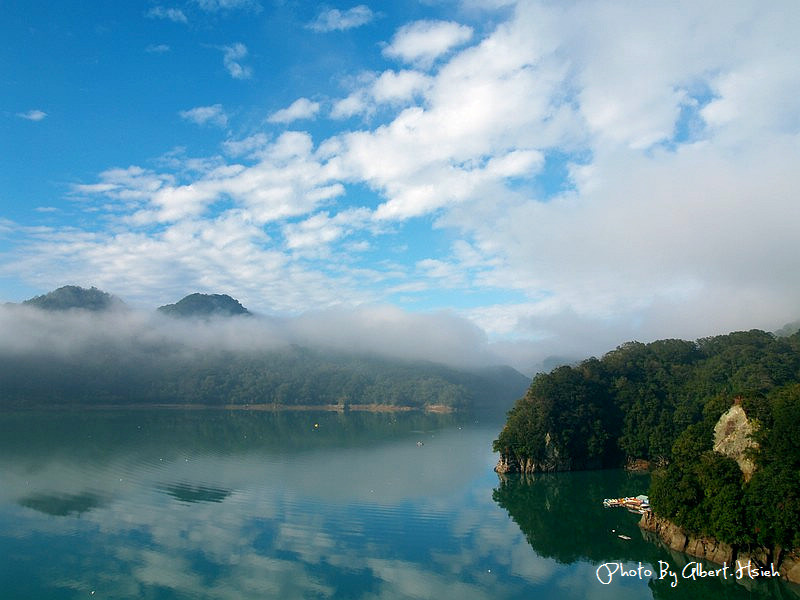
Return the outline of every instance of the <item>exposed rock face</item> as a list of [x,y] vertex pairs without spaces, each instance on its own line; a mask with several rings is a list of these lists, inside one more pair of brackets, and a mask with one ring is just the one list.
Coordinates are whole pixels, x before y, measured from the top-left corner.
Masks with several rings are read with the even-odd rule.
[[655,516],[651,511],[643,515],[638,525],[644,530],[654,533],[670,549],[721,564],[726,563],[736,567],[735,561],[745,565],[748,561],[760,568],[768,568],[773,564],[782,577],[794,583],[800,583],[800,550],[785,552],[779,547],[771,548],[757,547],[746,550],[740,549],[710,537],[696,536],[689,534],[669,520]]
[[756,466],[747,455],[747,451],[758,446],[750,437],[753,432],[753,427],[738,401],[724,414],[720,418],[714,429],[714,450],[735,460],[744,474],[745,481],[749,481]]
[[567,456],[563,456],[551,438],[549,433],[545,435],[545,456],[543,460],[537,461],[530,458],[520,458],[514,455],[501,455],[494,470],[498,473],[502,474],[507,473],[528,473],[545,472],[566,471],[574,468],[573,461]]
[[779,570],[781,576],[794,583],[800,583],[800,549],[795,549],[795,550],[786,554],[781,560]]
[[651,466],[650,461],[644,459],[640,459],[628,458],[624,468],[628,471],[638,472],[641,471],[646,471],[650,470]]

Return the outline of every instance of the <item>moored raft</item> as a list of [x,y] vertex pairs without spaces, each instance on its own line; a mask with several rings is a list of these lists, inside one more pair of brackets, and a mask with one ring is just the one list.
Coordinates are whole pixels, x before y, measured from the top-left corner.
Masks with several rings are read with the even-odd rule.
[[623,507],[634,513],[641,514],[650,511],[649,497],[645,495],[640,495],[635,497],[607,498],[603,500],[603,507]]

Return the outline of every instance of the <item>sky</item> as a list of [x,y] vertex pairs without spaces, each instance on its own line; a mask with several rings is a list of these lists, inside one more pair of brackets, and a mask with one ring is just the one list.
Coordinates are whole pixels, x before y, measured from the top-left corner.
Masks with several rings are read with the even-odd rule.
[[800,4],[794,0],[713,2],[439,0],[317,4],[284,0],[192,0],[88,3],[66,2],[6,1],[0,31],[0,301],[16,302],[67,284],[99,287],[142,309],[170,303],[191,292],[228,293],[254,312],[281,318],[305,318],[346,334],[357,316],[378,315],[374,328],[408,329],[410,335],[457,329],[526,373],[547,358],[597,356],[628,340],[691,339],[749,328],[773,330],[800,317],[800,70]]

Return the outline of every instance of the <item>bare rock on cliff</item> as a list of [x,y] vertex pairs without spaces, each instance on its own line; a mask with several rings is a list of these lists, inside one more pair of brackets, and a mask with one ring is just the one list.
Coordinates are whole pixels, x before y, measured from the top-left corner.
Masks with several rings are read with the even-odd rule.
[[501,455],[494,470],[499,474],[512,473],[520,473],[527,474],[541,472],[546,472],[567,471],[572,469],[573,463],[571,459],[567,456],[562,455],[557,446],[552,439],[550,433],[545,434],[545,457],[540,462],[530,458],[519,458],[513,455]]
[[725,413],[721,416],[714,430],[714,451],[718,452],[735,460],[744,474],[745,481],[749,481],[756,466],[748,455],[748,450],[756,448],[757,444],[752,439],[753,427],[741,405],[738,401]]
[[795,583],[800,583],[800,552],[796,550],[786,554],[783,558],[781,562],[779,571],[781,575],[788,580]]

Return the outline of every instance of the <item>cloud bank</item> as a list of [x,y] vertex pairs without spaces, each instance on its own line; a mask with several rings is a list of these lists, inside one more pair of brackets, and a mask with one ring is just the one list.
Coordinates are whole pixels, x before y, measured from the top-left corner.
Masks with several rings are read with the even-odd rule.
[[344,308],[305,313],[295,317],[277,318],[264,316],[216,318],[204,320],[170,318],[155,312],[136,310],[118,310],[101,313],[83,311],[49,312],[22,305],[0,305],[0,356],[51,355],[63,357],[88,357],[98,352],[120,351],[143,352],[153,348],[178,354],[214,351],[253,352],[282,350],[294,345],[320,350],[375,355],[406,360],[426,360],[458,367],[475,367],[499,364],[501,358],[493,352],[484,333],[467,320],[448,313],[411,314],[390,306],[362,306],[354,309]]

